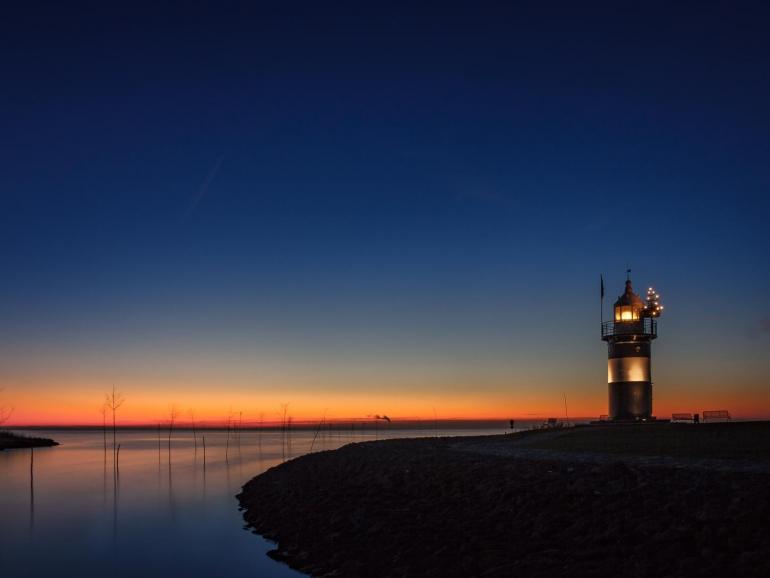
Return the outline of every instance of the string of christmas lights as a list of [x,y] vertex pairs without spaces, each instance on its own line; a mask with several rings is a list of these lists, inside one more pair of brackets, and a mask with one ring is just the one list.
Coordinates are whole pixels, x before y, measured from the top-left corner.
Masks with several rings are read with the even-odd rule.
[[661,315],[664,308],[660,303],[660,297],[653,287],[648,287],[645,305],[645,314],[650,317],[658,317]]

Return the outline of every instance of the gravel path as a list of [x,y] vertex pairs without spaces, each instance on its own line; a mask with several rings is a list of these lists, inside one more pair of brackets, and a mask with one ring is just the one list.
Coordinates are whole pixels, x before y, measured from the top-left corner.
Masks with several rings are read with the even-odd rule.
[[525,460],[553,460],[584,463],[605,464],[621,461],[627,465],[636,467],[691,468],[706,470],[740,472],[770,473],[770,455],[767,459],[683,457],[644,455],[622,455],[599,452],[573,451],[534,448],[519,444],[512,443],[495,435],[495,439],[487,438],[470,438],[451,443],[449,447],[453,450]]

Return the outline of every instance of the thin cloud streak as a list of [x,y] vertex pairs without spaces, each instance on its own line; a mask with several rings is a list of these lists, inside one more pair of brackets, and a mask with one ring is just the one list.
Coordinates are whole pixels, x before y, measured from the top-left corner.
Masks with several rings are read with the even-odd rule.
[[221,155],[216,161],[206,177],[201,184],[198,190],[191,200],[184,214],[185,219],[190,217],[207,193],[209,188],[215,179],[222,165],[224,159],[224,155]]

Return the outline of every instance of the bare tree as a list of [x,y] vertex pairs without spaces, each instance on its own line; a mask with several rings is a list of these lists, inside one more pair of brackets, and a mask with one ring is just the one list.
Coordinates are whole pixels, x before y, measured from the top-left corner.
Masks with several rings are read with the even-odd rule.
[[121,407],[125,400],[120,392],[113,385],[110,393],[106,395],[105,407],[110,410],[112,415],[113,435],[113,457],[114,465],[116,468],[116,453],[117,449],[116,434],[116,416],[117,410]]
[[[8,406],[0,405],[0,426],[1,426],[8,421],[13,413],[14,408]],[[0,389],[1,394],[4,389]]]

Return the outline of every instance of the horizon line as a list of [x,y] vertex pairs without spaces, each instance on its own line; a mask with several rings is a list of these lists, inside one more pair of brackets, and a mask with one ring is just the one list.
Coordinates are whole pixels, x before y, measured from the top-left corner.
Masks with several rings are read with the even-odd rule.
[[[523,421],[527,422],[553,419],[555,416],[543,414],[534,416],[503,418],[495,417],[474,418],[468,417],[429,418],[409,417],[391,417],[385,420],[385,416],[376,417],[336,418],[320,420],[306,419],[296,419],[286,422],[293,427],[317,427],[321,424],[338,426],[343,425],[392,424],[481,423],[505,423]],[[41,423],[5,424],[4,429],[25,429],[29,428],[40,429],[54,428],[59,429],[112,429],[112,424],[109,420],[106,424],[92,422],[76,423]],[[174,422],[174,429],[224,429],[228,428],[226,420],[204,420],[193,422],[187,419]],[[250,419],[239,423],[237,419],[230,422],[230,427],[236,429],[271,429],[285,427],[281,420],[266,420],[262,421]],[[168,428],[170,421],[166,419],[161,421],[148,421],[126,422],[116,424],[117,429],[156,429],[160,426]],[[560,421],[584,421],[598,419],[598,416],[579,416],[567,418],[563,416],[554,418]]]

